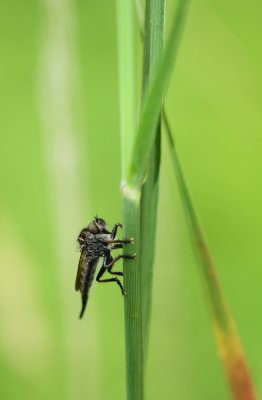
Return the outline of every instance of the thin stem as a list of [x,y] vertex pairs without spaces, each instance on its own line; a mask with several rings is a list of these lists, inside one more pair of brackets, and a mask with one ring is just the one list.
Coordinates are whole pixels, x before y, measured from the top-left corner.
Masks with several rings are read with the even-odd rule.
[[172,72],[175,61],[183,27],[189,0],[180,0],[175,14],[171,29],[163,55],[156,68],[149,86],[144,98],[143,107],[137,132],[136,139],[131,159],[131,162],[127,179],[128,186],[135,188],[141,187],[144,179],[149,160],[150,154],[155,137],[156,131],[155,130],[161,109],[163,96],[165,95]]
[[[159,177],[161,146],[161,135],[160,112],[159,114],[159,120],[155,129],[155,136],[148,164],[146,181],[142,187],[141,200],[141,215],[140,238],[141,243],[140,250],[140,254],[142,269],[142,306],[143,328],[143,346],[145,356],[147,352],[151,306],[151,297],[153,277],[153,269],[155,249],[155,243],[157,216],[157,212],[159,185]],[[164,32],[164,24],[165,4],[165,0],[146,0],[146,6],[144,52],[143,79],[143,96],[146,91],[156,68],[162,56]]]
[[[127,171],[130,165],[130,149],[133,145],[136,128],[136,118],[135,73],[135,48],[134,44],[135,24],[135,15],[134,4],[129,0],[117,0],[118,42],[119,53],[120,99],[122,162],[123,217],[123,233],[126,238],[134,238],[134,245],[125,246],[124,254],[138,253],[140,239],[140,192],[137,188],[131,189],[126,185]],[[124,260],[124,283],[127,294],[125,297],[125,331],[126,353],[126,366],[127,400],[143,400],[143,392],[144,388],[143,383],[144,378],[143,371],[142,336],[141,281],[141,270],[138,255],[136,260]]]

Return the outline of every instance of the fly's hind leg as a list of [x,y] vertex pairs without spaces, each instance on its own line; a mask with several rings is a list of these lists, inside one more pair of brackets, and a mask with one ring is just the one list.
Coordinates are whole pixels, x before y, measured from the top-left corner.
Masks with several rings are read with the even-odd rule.
[[118,260],[122,258],[123,259],[134,259],[135,257],[135,255],[126,255],[123,254],[119,255],[114,258],[111,255],[106,258],[106,264],[105,266],[107,267],[108,271],[111,275],[116,275],[123,276],[123,273],[121,272],[116,272],[112,271],[113,266]]
[[121,290],[122,295],[126,295],[126,292],[125,292],[123,287],[121,283],[118,278],[101,279],[105,272],[106,272],[107,268],[103,265],[100,270],[96,278],[96,281],[101,283],[110,282],[116,282],[120,288]]
[[[122,284],[119,279],[115,277],[106,279],[101,279],[104,274],[106,270],[112,275],[123,276],[123,273],[118,271],[116,272],[112,271],[112,268],[115,263],[121,258],[126,259],[133,259],[137,256],[133,255],[118,255],[117,257],[113,258],[110,253],[109,253],[105,255],[104,260],[103,266],[101,268],[96,278],[96,281],[101,283],[104,282],[116,282],[120,288],[121,290],[122,295],[126,295],[126,293],[124,289]],[[121,248],[120,244],[116,244],[114,248]]]

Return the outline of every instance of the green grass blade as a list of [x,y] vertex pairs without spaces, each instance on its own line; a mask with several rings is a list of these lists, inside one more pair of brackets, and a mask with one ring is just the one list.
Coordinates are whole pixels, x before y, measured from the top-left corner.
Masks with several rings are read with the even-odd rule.
[[145,28],[144,31],[144,49],[143,72],[143,95],[147,89],[152,76],[161,60],[163,49],[164,25],[165,4],[165,0],[147,0],[146,3]]
[[127,0],[117,0],[117,13],[118,35],[118,47],[119,81],[120,113],[121,150],[122,174],[123,181],[126,181],[127,170],[130,163],[130,150],[133,146],[136,129],[136,115],[137,109],[135,87],[135,83],[136,79],[135,74],[135,24],[134,7],[133,3]]
[[156,69],[151,82],[146,92],[138,130],[131,160],[131,163],[127,179],[127,184],[125,188],[126,194],[128,196],[133,196],[136,189],[141,186],[144,178],[156,132],[155,128],[157,123],[162,105],[162,100],[167,88],[171,75],[179,43],[185,15],[189,0],[180,0],[178,6],[164,52],[160,62]]
[[[126,63],[134,65],[134,56],[132,44],[125,39],[131,38],[131,31],[133,27],[133,11],[124,1],[124,4],[118,1],[119,48],[120,74],[120,84],[125,89],[120,97],[122,120],[121,129],[123,155],[125,158],[127,143],[131,143],[137,131],[134,150],[129,161],[124,160],[123,171],[123,209],[124,235],[135,239],[135,247],[138,251],[138,256],[135,262],[124,263],[124,282],[127,293],[125,301],[126,362],[127,368],[127,396],[129,400],[143,400],[144,362],[144,344],[146,344],[152,276],[146,284],[147,286],[142,299],[141,294],[141,283],[146,281],[153,263],[154,249],[154,235],[156,220],[156,212],[159,163],[159,129],[156,128],[162,105],[162,99],[168,84],[174,62],[187,1],[180,2],[164,55],[159,63],[163,39],[164,3],[156,3],[148,15],[154,15],[154,24],[147,24],[151,31],[148,36],[149,44],[145,46],[146,61],[144,65],[144,86],[146,90],[138,129],[133,129],[135,121],[131,117],[134,113],[126,107],[126,97],[130,96],[131,108],[136,104],[134,93],[130,86],[130,80],[134,88],[135,84],[125,72],[127,68]],[[145,170],[148,166],[151,155],[148,179],[148,187],[144,193],[144,199],[141,204],[141,188]],[[145,244],[145,227],[149,220],[152,225],[153,233],[151,247]],[[149,188],[153,188],[155,192],[154,200],[149,202]],[[140,253],[142,247],[139,234],[143,234],[143,245],[148,246]],[[146,272],[142,274],[145,260],[148,267]],[[161,20],[161,26],[157,28],[153,26]],[[127,163],[130,173],[126,175]],[[141,214],[140,204],[144,206]],[[156,148],[152,148],[154,141]],[[156,39],[156,34],[161,36]],[[147,256],[142,252],[147,251]]]
[[134,245],[125,249],[125,253],[132,254],[133,252],[138,253],[135,261],[125,260],[124,265],[124,284],[127,295],[125,297],[125,326],[126,348],[126,362],[127,384],[127,400],[142,400],[144,393],[144,371],[143,354],[142,331],[142,314],[141,291],[141,268],[140,257],[138,252],[140,244],[140,203],[123,197],[124,229],[124,233],[125,237],[134,237]]
[[257,399],[251,377],[234,322],[233,317],[226,302],[224,294],[219,282],[211,255],[201,227],[196,214],[190,194],[187,187],[185,179],[173,140],[170,127],[164,111],[163,118],[167,134],[168,141],[175,172],[177,177],[178,183],[190,230],[194,246],[199,257],[200,272],[205,286],[207,290],[207,298],[211,311],[214,334],[216,340],[218,352],[222,361],[232,392],[233,398],[237,400],[253,400]]
[[[141,244],[139,254],[142,267],[142,302],[143,344],[144,354],[147,353],[149,325],[151,310],[151,298],[153,275],[153,270],[156,229],[159,185],[160,151],[161,138],[160,137],[161,133],[160,114],[158,116],[159,122],[156,127],[155,139],[153,145],[150,155],[146,181],[142,187],[141,198],[140,242]],[[146,90],[162,55],[164,31],[164,24],[165,4],[165,0],[147,0],[146,5],[144,48],[143,79],[143,94]]]
[[[118,44],[120,87],[121,142],[122,152],[122,180],[125,181],[128,167],[130,163],[130,149],[132,147],[136,130],[136,97],[134,89],[136,85],[135,68],[135,48],[134,44],[135,30],[135,15],[134,4],[128,0],[117,0],[117,7],[118,37]],[[138,257],[135,261],[130,261],[124,260],[124,283],[127,294],[125,298],[125,331],[126,353],[126,366],[127,400],[143,400],[143,382],[144,378],[143,371],[142,336],[142,318],[141,295],[141,270]],[[124,250],[128,253],[136,252],[136,247],[139,248],[140,220],[140,194],[138,190],[134,197],[130,199],[123,196],[123,233],[124,237],[134,237],[135,244]]]
[[[162,104],[162,99],[168,84],[174,62],[187,1],[180,2],[164,55],[161,57],[163,38],[164,12],[164,2],[151,0],[147,15],[148,27],[145,49],[144,75],[143,84],[145,93],[140,121],[137,132],[133,155],[128,162],[126,155],[130,148],[128,144],[132,143],[136,131],[135,126],[134,112],[136,103],[134,90],[135,80],[126,72],[131,63],[134,67],[134,47],[131,39],[134,25],[133,18],[133,8],[128,4],[119,0],[118,7],[120,86],[125,89],[120,92],[120,98],[122,121],[121,125],[122,151],[124,159],[122,165],[123,187],[124,236],[135,238],[135,246],[138,250],[138,256],[135,262],[124,263],[124,282],[127,293],[125,301],[126,360],[127,370],[127,396],[129,400],[143,400],[144,362],[143,353],[147,335],[151,286],[152,278],[146,281],[152,267],[154,252],[154,236],[156,220],[156,210],[158,187],[159,157],[159,130],[157,126]],[[144,249],[145,242],[146,224],[152,223],[153,234],[151,244]],[[141,187],[146,167],[148,171],[148,183],[145,187],[141,204]],[[145,295],[141,296],[141,282],[146,285]],[[149,197],[150,189],[154,189],[155,194],[153,201]],[[143,261],[147,267],[146,273],[142,275],[144,266]],[[141,242],[140,234],[142,234],[143,242]],[[144,343],[142,335],[142,327],[144,336]],[[127,168],[130,173],[126,175]],[[131,108],[127,107],[128,101]],[[151,19],[153,15],[153,24]]]

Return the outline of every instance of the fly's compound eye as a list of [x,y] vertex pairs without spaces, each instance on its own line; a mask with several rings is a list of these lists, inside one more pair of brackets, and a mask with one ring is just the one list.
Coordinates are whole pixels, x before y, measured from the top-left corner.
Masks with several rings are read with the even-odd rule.
[[89,224],[87,228],[90,233],[95,234],[99,233],[100,230],[98,225],[95,219],[94,221]]

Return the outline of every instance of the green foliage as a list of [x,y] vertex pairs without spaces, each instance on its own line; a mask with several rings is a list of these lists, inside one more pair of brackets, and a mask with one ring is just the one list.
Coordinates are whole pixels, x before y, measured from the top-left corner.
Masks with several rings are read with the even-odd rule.
[[[16,400],[89,398],[93,400],[125,399],[125,356],[123,318],[123,300],[115,284],[100,285],[94,281],[84,320],[78,321],[80,298],[73,288],[79,257],[76,241],[79,230],[90,222],[95,213],[106,219],[111,228],[115,222],[122,222],[120,183],[121,159],[124,178],[127,182],[137,126],[138,105],[141,96],[135,94],[142,76],[141,47],[132,2],[118,2],[133,11],[131,28],[123,19],[124,60],[133,46],[133,59],[124,72],[127,86],[120,84],[121,102],[125,109],[119,113],[119,75],[115,4],[114,0],[106,2],[15,2],[0,2],[1,53],[0,74],[1,91],[0,146],[0,294],[0,350],[1,398]],[[180,160],[218,269],[220,280],[234,314],[256,384],[258,396],[262,394],[260,337],[262,300],[260,295],[262,274],[260,249],[262,220],[261,205],[262,136],[261,131],[261,2],[252,2],[250,7],[240,0],[237,7],[231,2],[191,2],[189,15],[165,102],[171,126],[175,128],[175,136]],[[184,400],[225,400],[229,398],[227,385],[215,349],[198,269],[193,255],[167,144],[164,138],[161,151],[161,189],[158,202],[159,217],[155,247],[156,254],[146,372],[142,379],[149,400],[176,398]],[[172,29],[172,16],[178,1],[169,0],[166,5],[166,37]],[[130,287],[140,279],[136,269],[130,283],[128,272],[137,265],[130,260],[125,267],[125,284]],[[124,235],[135,233],[141,243],[141,231],[136,225],[128,224]],[[129,143],[119,142],[119,121],[123,117],[123,129],[131,133],[123,138]],[[145,323],[134,341],[142,341]],[[131,253],[137,251],[139,264],[139,250],[134,245],[125,250]],[[138,296],[133,291],[135,306]],[[147,162],[152,159],[150,148]]]
[[237,332],[233,316],[228,306],[221,286],[218,279],[215,266],[208,245],[197,217],[195,209],[189,192],[178,156],[166,114],[164,112],[163,117],[175,173],[177,177],[178,184],[190,231],[194,247],[200,262],[200,275],[207,293],[207,301],[210,311],[211,309],[212,325],[216,341],[218,353],[221,359],[232,393],[233,398],[237,400],[255,400],[256,396],[255,389],[252,380]]
[[[164,1],[148,0],[146,8],[143,83],[143,89],[145,93],[143,97],[141,115],[139,119],[134,148],[129,166],[130,173],[125,182],[125,175],[123,170],[123,203],[125,235],[134,237],[138,256],[132,267],[124,266],[127,295],[125,303],[127,375],[127,399],[143,399],[145,354],[147,342],[151,296],[152,276],[155,246],[155,241],[159,170],[160,162],[160,127],[159,123],[163,96],[167,87],[171,74],[177,50],[186,7],[188,1],[181,1],[174,19],[171,32],[162,58],[162,50],[164,30]],[[127,43],[123,40],[125,31],[121,30],[122,25],[132,27],[133,15],[127,7],[119,6],[118,18],[120,22],[120,47],[125,47]],[[134,63],[133,49],[130,45],[129,52],[120,51],[120,65],[124,71],[119,75],[131,79],[123,73],[127,68],[125,64]],[[122,137],[133,133],[123,128],[131,119],[129,114],[126,123],[122,123]],[[124,87],[128,86],[128,82],[120,81]],[[123,95],[134,95],[131,90]],[[127,116],[127,111],[125,107],[123,114]],[[128,139],[122,139],[122,142],[127,143]],[[122,97],[119,101],[122,105]],[[132,98],[132,104],[136,101]]]
[[[131,161],[131,172],[127,182],[123,184],[124,213],[125,223],[131,227],[125,232],[133,233],[139,253],[140,260],[136,263],[135,268],[127,273],[127,284],[131,300],[127,298],[126,307],[127,389],[128,399],[143,399],[143,371],[148,338],[154,255],[158,191],[158,182],[160,163],[160,117],[162,97],[167,87],[175,58],[186,8],[186,1],[179,3],[178,10],[163,57],[162,52],[165,10],[163,1],[147,0],[146,5],[144,49],[143,88],[145,92],[145,97],[142,102],[142,111],[135,143],[133,157]],[[170,149],[176,175],[194,244],[201,262],[201,276],[207,289],[207,297],[212,313],[215,337],[217,341],[218,351],[221,357],[233,395],[234,399],[255,399],[255,393],[233,320],[217,278],[210,252],[199,224],[176,151],[166,113],[164,111],[164,120]]]
[[[146,356],[148,346],[149,326],[152,300],[151,297],[153,277],[153,271],[155,251],[155,246],[158,203],[159,181],[159,174],[161,154],[161,135],[160,112],[159,118],[155,128],[155,138],[152,147],[146,173],[146,179],[142,187],[141,194],[141,216],[140,239],[140,247],[139,251],[141,268],[142,272],[141,276],[142,298],[142,304],[143,326],[142,324],[144,357]],[[145,94],[151,82],[151,79],[161,59],[163,47],[164,31],[165,1],[160,0],[146,2],[145,30],[144,41],[143,78],[143,92]]]
[[[173,20],[171,30],[161,60],[157,58],[158,62],[154,69],[150,84],[147,89],[145,94],[134,147],[132,151],[133,154],[131,160],[129,174],[127,180],[127,186],[136,190],[141,187],[145,174],[149,159],[152,146],[156,133],[155,129],[158,120],[162,105],[163,97],[165,95],[172,72],[173,67],[177,52],[187,7],[188,0],[180,0]],[[162,17],[161,13],[158,17]]]

